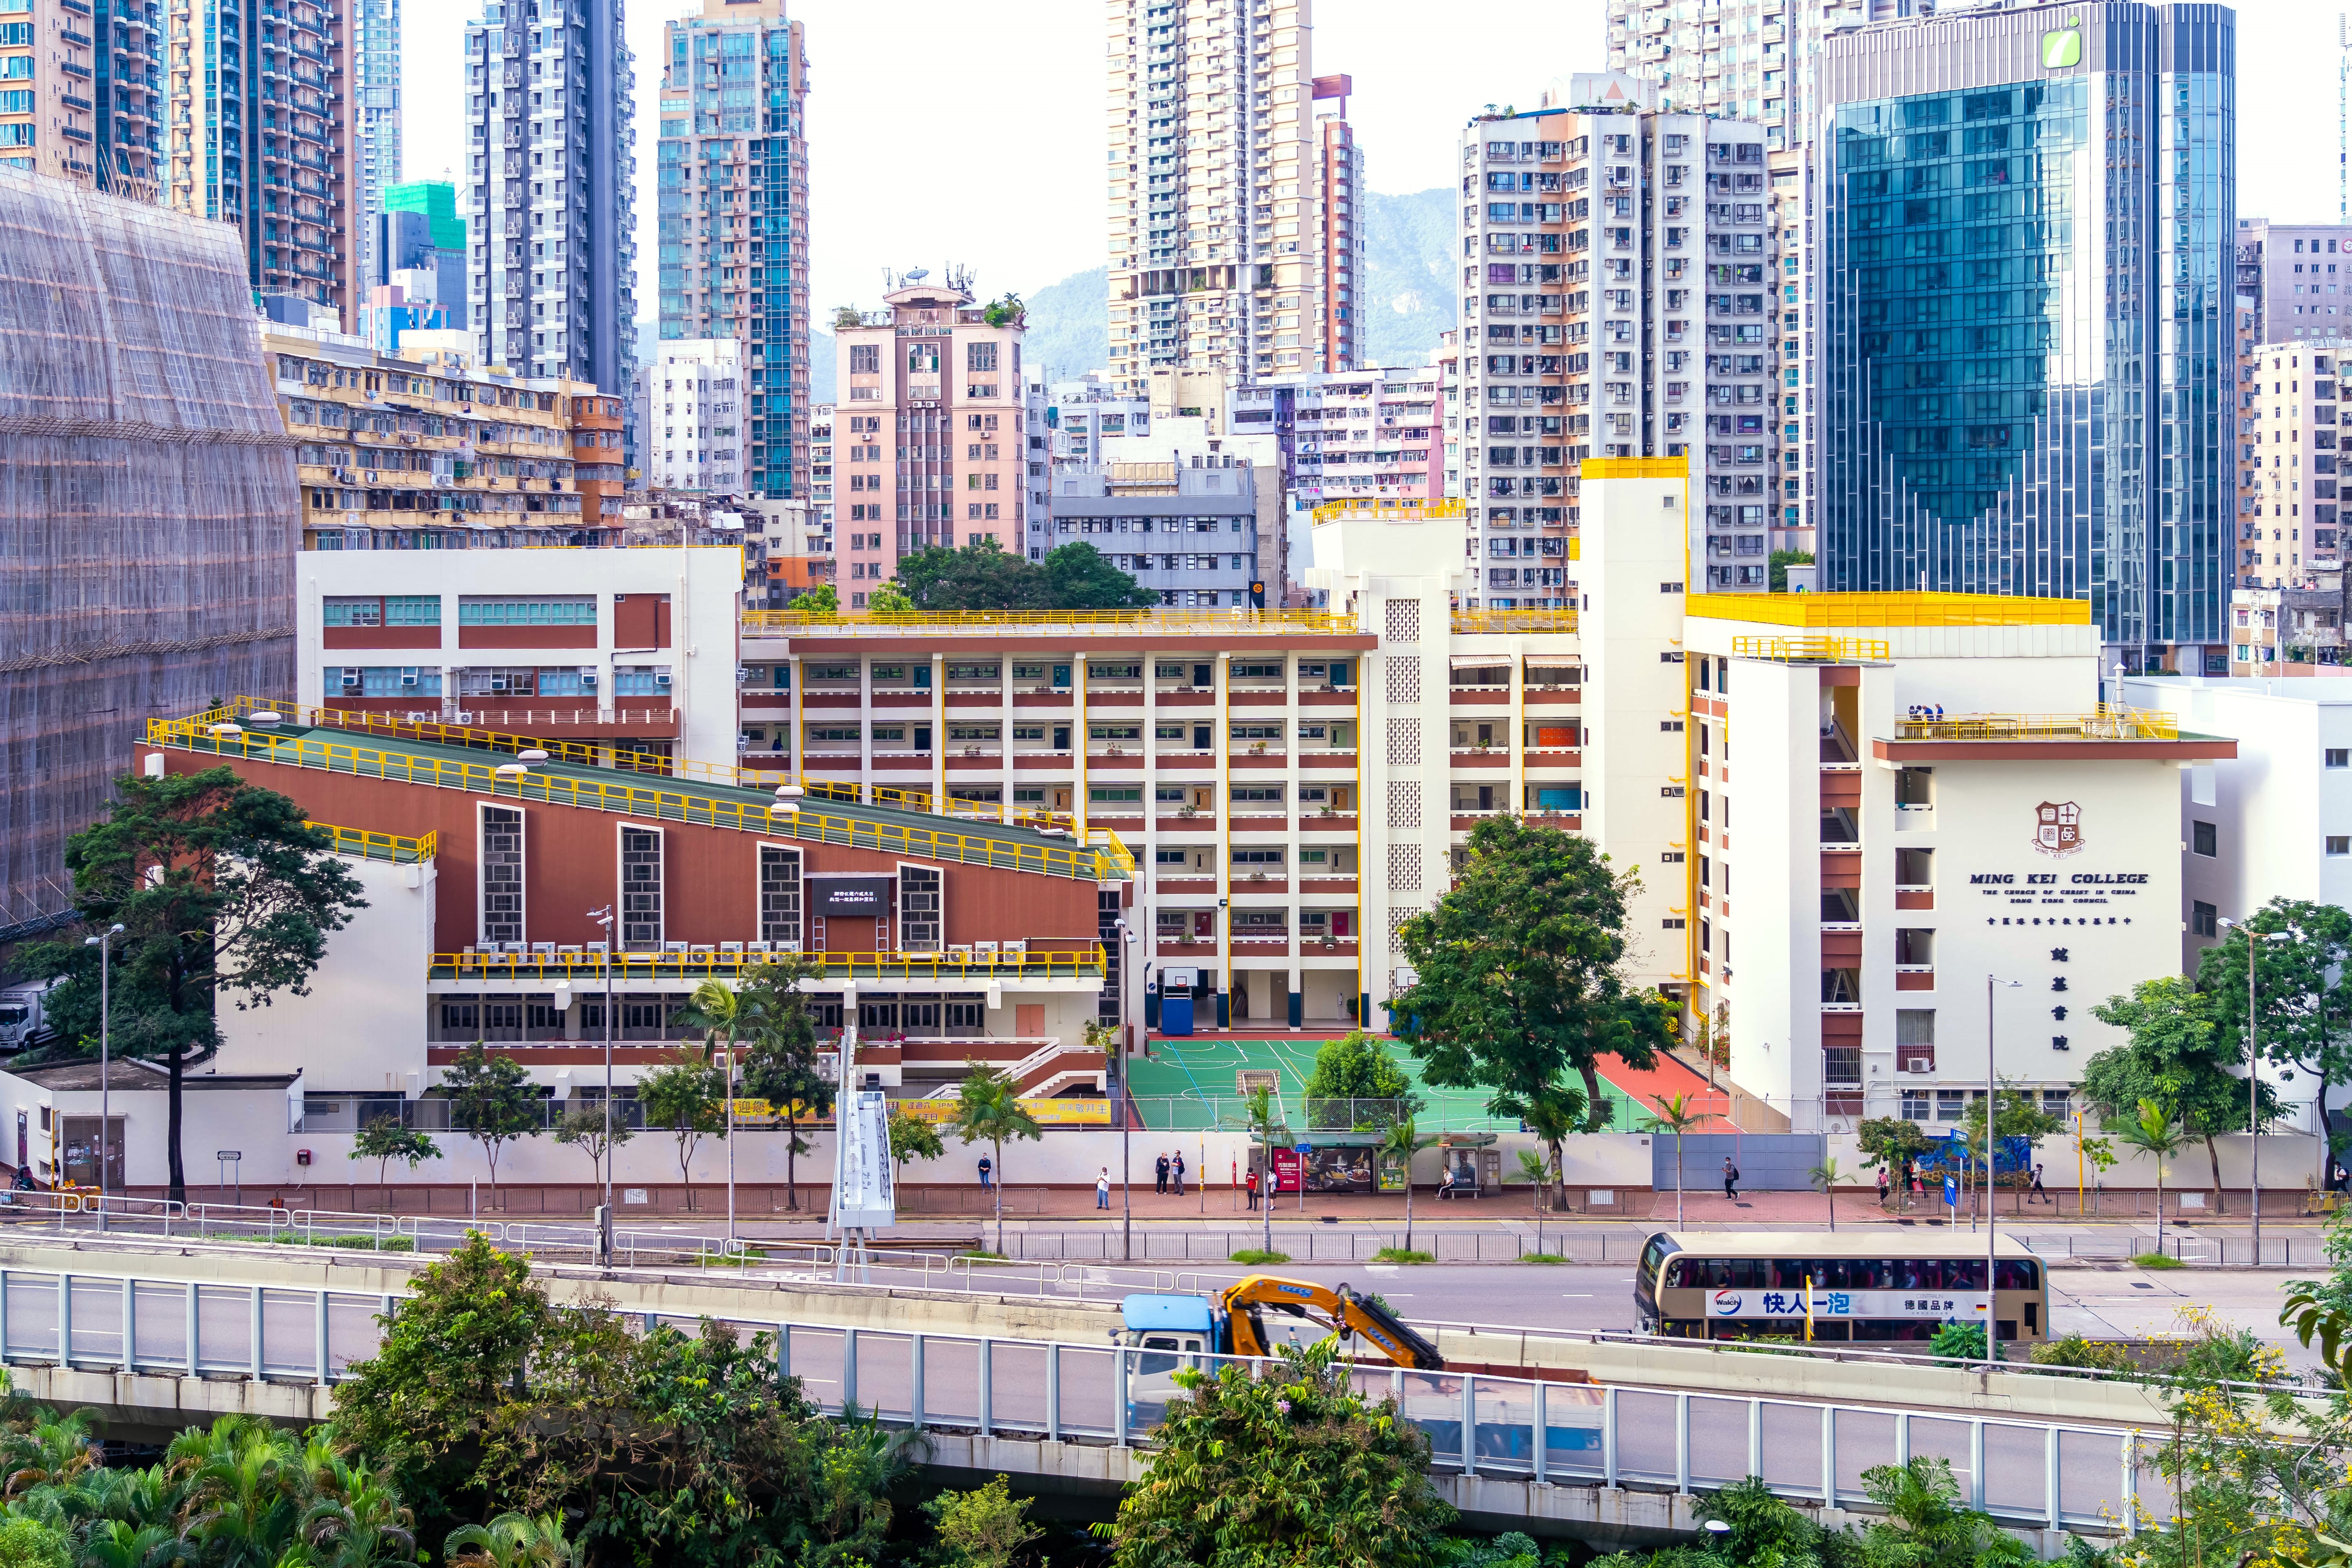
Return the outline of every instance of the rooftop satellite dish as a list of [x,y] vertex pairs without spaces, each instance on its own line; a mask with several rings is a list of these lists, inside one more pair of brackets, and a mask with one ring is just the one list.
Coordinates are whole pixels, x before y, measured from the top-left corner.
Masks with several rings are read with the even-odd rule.
[[918,282],[928,278],[929,274],[929,268],[917,268],[908,270],[902,275],[908,282]]

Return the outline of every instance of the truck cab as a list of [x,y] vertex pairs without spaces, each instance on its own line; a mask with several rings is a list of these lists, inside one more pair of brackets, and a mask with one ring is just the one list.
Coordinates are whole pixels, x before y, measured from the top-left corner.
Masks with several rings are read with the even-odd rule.
[[1202,1296],[1137,1293],[1122,1299],[1122,1345],[1150,1352],[1135,1359],[1129,1375],[1161,1374],[1174,1371],[1181,1355],[1213,1353],[1220,1348],[1211,1301]]

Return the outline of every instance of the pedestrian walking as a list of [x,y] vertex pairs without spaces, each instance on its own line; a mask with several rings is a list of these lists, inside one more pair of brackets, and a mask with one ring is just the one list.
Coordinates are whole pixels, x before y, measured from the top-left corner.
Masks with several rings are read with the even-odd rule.
[[1108,1210],[1109,1206],[1110,1186],[1108,1179],[1107,1166],[1101,1168],[1097,1185],[1097,1210]]
[[1890,1179],[1887,1168],[1882,1164],[1876,1171],[1876,1184],[1878,1199],[1883,1209],[1886,1207],[1890,1194]]
[[1164,1152],[1157,1157],[1155,1163],[1155,1193],[1163,1195],[1167,1193],[1171,1163],[1168,1154]]
[[984,1192],[992,1189],[993,1168],[992,1161],[988,1155],[982,1153],[978,1162],[978,1172],[981,1189]]
[[2043,1202],[2054,1207],[2054,1200],[2046,1192],[2043,1185],[2043,1167],[2038,1164],[2032,1167],[2028,1202]]
[[1727,1157],[1724,1162],[1723,1183],[1727,1199],[1734,1199],[1738,1197],[1737,1184],[1740,1177],[1740,1173],[1730,1158]]
[[1247,1195],[1247,1209],[1254,1212],[1258,1208],[1259,1199],[1259,1177],[1257,1172],[1253,1170],[1246,1178],[1245,1188]]
[[2346,1190],[2347,1184],[2347,1173],[2342,1163],[2331,1160],[2329,1184],[2330,1189],[2340,1193]]
[[1173,1157],[1171,1167],[1174,1195],[1181,1198],[1185,1194],[1184,1181],[1186,1171],[1186,1166],[1180,1151]]

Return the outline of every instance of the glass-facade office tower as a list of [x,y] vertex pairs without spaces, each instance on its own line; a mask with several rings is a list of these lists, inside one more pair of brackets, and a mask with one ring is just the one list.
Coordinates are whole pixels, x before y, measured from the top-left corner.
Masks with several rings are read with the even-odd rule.
[[787,19],[782,0],[705,0],[702,13],[666,23],[658,152],[658,310],[663,342],[731,338],[743,346],[741,486],[750,493],[772,500],[806,497],[809,485],[808,163],[803,117],[807,83],[802,24]]
[[2234,16],[2225,6],[2109,2],[1916,19],[1832,33],[1823,44],[1821,225],[1815,282],[1821,307],[1820,584],[1830,591],[1935,590],[2087,598],[2115,655],[2131,667],[2161,663],[2159,650],[2221,642],[2233,479]]
[[358,213],[357,243],[362,249],[360,275],[373,284],[388,267],[375,252],[386,189],[402,179],[402,138],[400,67],[401,28],[400,0],[352,0],[352,53],[357,70],[352,146]]
[[467,317],[481,362],[530,378],[570,375],[614,395],[625,392],[635,351],[634,72],[625,37],[624,0],[485,0],[481,19],[467,25],[465,89],[469,141],[463,208],[469,248]]

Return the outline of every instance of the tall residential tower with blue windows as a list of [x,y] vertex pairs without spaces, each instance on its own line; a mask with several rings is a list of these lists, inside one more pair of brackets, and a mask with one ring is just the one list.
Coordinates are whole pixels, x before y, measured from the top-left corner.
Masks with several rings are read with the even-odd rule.
[[2200,654],[2221,652],[2233,490],[2234,16],[2225,5],[2094,1],[1971,11],[1832,31],[1820,59],[1819,243],[1813,247],[1819,381],[1820,585],[1829,591],[1927,590],[2089,598],[2114,663],[2198,671]]
[[667,23],[657,178],[658,319],[661,340],[733,339],[742,346],[742,482],[750,494],[769,499],[804,499],[810,494],[807,152],[803,121],[807,79],[802,24],[787,19],[782,0],[704,0],[702,13]]

